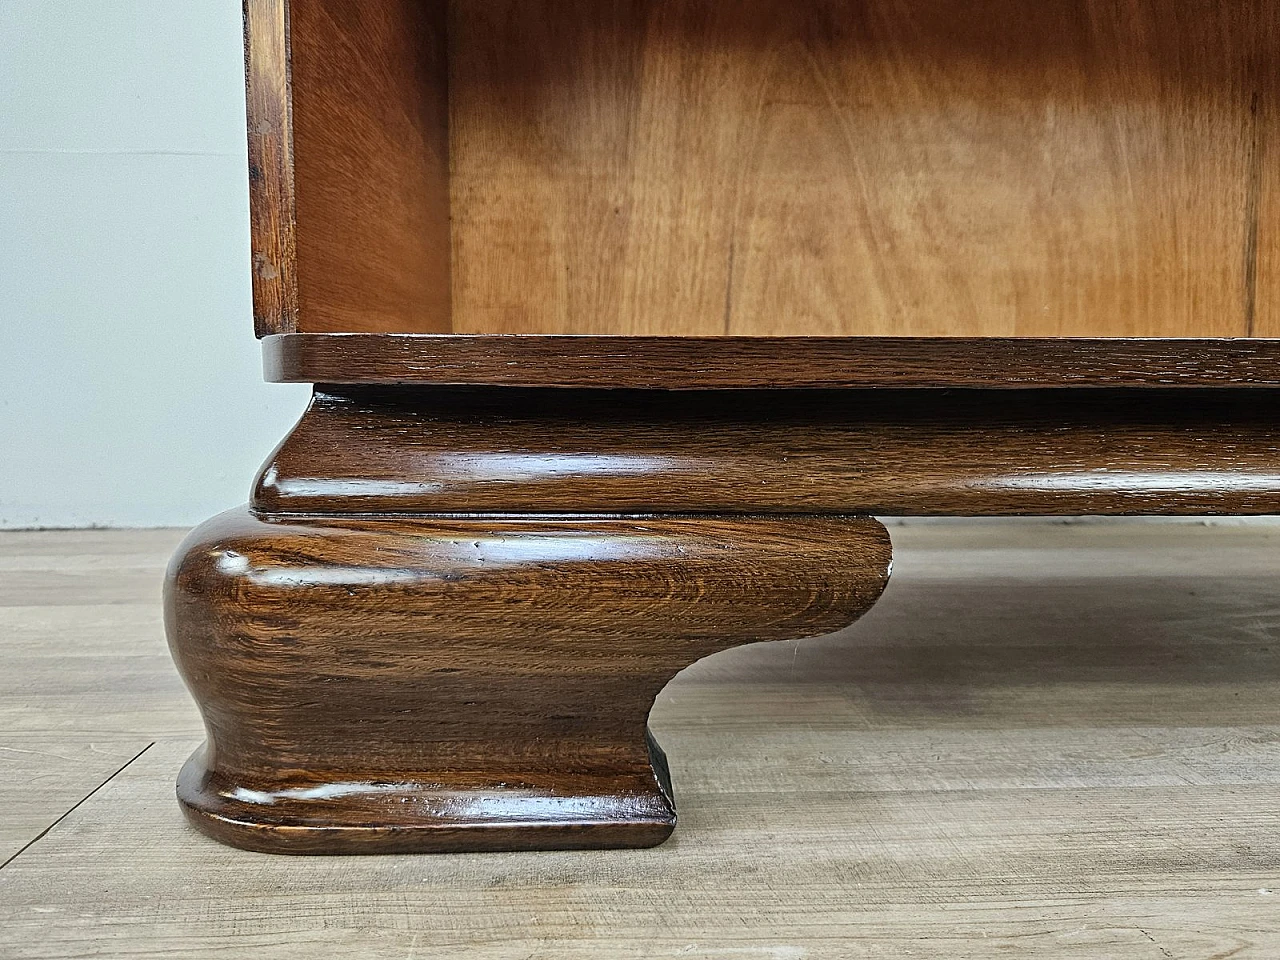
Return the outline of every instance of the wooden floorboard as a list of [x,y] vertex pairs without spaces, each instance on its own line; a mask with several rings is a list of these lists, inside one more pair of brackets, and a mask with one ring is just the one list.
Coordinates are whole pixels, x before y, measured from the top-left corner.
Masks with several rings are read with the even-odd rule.
[[56,738],[6,734],[0,735],[0,846],[0,866],[14,857],[43,832],[53,826],[62,815],[95,791],[149,744],[136,738],[68,735]]
[[296,859],[247,854],[208,842],[185,826],[172,796],[176,769],[200,740],[199,721],[167,659],[156,596],[173,533],[0,534],[0,863],[0,947],[0,957],[223,957],[728,958],[863,958],[1276,959],[1280,939],[1280,525],[993,522],[895,526],[896,574],[882,602],[857,626],[833,638],[732,650],[688,669],[661,696],[652,724],[673,765],[682,822],[667,846],[639,852]]

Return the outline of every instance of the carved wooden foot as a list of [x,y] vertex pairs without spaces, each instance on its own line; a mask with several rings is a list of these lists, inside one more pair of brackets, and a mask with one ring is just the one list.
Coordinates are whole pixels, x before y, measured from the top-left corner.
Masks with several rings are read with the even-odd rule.
[[170,567],[166,611],[171,648],[207,722],[208,742],[187,764],[179,780],[179,800],[194,825],[219,840],[255,850],[301,853],[384,852],[650,846],[662,842],[674,828],[675,813],[663,755],[647,732],[647,716],[658,692],[678,671],[713,652],[756,641],[806,638],[842,629],[872,605],[887,581],[890,558],[888,534],[871,518],[750,516],[638,519],[258,518],[245,509],[219,516],[192,533]]
[[756,641],[817,636],[846,626],[875,601],[889,573],[889,539],[868,514],[1275,513],[1280,499],[1275,467],[1275,426],[1280,404],[1270,390],[1212,394],[1189,408],[1180,394],[1021,391],[1015,404],[1007,391],[638,391],[427,387],[395,384],[320,386],[306,415],[259,474],[250,509],[222,516],[196,531],[174,561],[167,598],[173,652],[206,716],[210,742],[181,775],[180,800],[197,826],[226,841],[263,850],[334,852],[632,846],[658,843],[672,831],[674,812],[660,750],[647,737],[646,719],[657,692],[682,668],[716,651]]

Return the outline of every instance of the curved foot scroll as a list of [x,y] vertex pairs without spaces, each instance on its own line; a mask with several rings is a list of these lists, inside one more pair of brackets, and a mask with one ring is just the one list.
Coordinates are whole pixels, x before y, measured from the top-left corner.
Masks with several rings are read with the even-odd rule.
[[852,622],[875,602],[889,577],[890,545],[884,528],[870,518],[745,516],[637,519],[258,518],[245,509],[218,516],[193,532],[173,561],[165,594],[170,648],[207,721],[208,741],[182,771],[178,795],[188,817],[203,832],[237,846],[286,854],[639,847],[660,844],[675,827],[675,812],[663,755],[646,730],[656,694],[683,668],[717,651],[757,641],[805,638],[830,633]]

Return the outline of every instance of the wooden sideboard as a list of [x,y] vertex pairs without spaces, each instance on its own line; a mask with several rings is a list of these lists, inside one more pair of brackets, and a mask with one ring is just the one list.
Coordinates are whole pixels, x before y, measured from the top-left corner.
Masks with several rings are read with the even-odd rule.
[[269,380],[317,383],[311,408],[262,469],[248,504],[196,529],[172,562],[165,601],[172,650],[206,720],[209,741],[181,773],[178,799],[195,826],[239,847],[305,853],[639,846],[661,842],[675,826],[675,806],[664,760],[645,723],[655,695],[685,665],[735,644],[816,636],[847,626],[875,602],[890,575],[890,539],[874,515],[1273,514],[1280,503],[1280,55],[1280,19],[1265,0],[451,0],[245,0],[255,320]]

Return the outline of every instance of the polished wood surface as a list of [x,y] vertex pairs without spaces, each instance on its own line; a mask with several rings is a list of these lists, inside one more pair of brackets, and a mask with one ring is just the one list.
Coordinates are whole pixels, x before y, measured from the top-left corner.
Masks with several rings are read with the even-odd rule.
[[[377,3],[353,3],[346,0],[289,0],[287,63],[283,38],[284,0],[247,0],[250,141],[253,149],[253,218],[259,331],[369,331],[446,332],[450,329],[450,273],[447,63],[444,4],[422,0],[381,0]],[[277,302],[281,291],[292,291],[296,304]]]
[[1275,152],[1280,24],[1267,0],[1059,0],[1030,4],[1016,0],[755,0],[717,4],[699,0],[291,0],[285,37],[285,0],[246,0],[258,331],[810,336],[1175,337],[1280,336],[1280,265]]
[[254,490],[253,506],[268,513],[444,514],[455,513],[778,513],[887,515],[1280,514],[1280,391],[1197,391],[1191,401],[1185,391],[755,391],[674,392],[323,387],[291,436],[268,461]]
[[246,84],[254,324],[257,336],[297,331],[299,314],[297,276],[295,186],[291,99],[288,65],[287,0],[244,0]]
[[166,587],[166,624],[175,660],[202,709],[210,739],[181,774],[178,795],[192,823],[223,841],[258,850],[295,853],[385,852],[650,846],[665,840],[676,823],[664,758],[647,734],[647,718],[656,695],[681,669],[712,653],[745,643],[804,638],[842,629],[870,607],[888,582],[890,540],[875,520],[846,518],[442,519],[302,517],[264,520],[236,510],[197,528],[175,555]]
[[1254,331],[1259,241],[1274,245],[1275,219],[1259,221],[1260,159],[1274,137],[1280,28],[1270,0],[1047,0],[742,0],[714,3],[701,0],[457,0],[452,4],[451,74],[456,333],[557,333],[663,335],[1246,336]]
[[1202,523],[981,521],[892,524],[896,569],[883,599],[852,628],[828,639],[744,647],[719,654],[681,673],[661,694],[649,720],[669,759],[682,821],[671,841],[656,850],[306,859],[254,856],[227,849],[189,828],[173,800],[173,776],[205,733],[166,651],[156,586],[182,531],[0,532],[0,842],[11,843],[0,857],[0,955],[12,960],[97,956],[114,959],[368,960],[370,955],[433,960],[721,960],[759,956],[768,960],[981,960],[1035,955],[1036,960],[1161,960],[1232,955],[1230,960],[1271,960],[1280,953],[1280,649],[1275,612],[1275,570],[1280,530],[1273,521]]
[[830,338],[752,338],[348,335],[297,335],[268,337],[263,344],[265,378],[275,382],[474,385],[692,390],[699,389],[892,387],[896,388],[1175,387],[1280,387],[1280,340],[1206,339]]
[[[174,656],[205,717],[210,739],[180,774],[178,796],[193,824],[227,843],[262,851],[324,853],[631,847],[661,843],[675,824],[662,755],[646,736],[646,717],[657,693],[679,670],[720,649],[764,639],[797,639],[835,630],[863,613],[882,591],[890,565],[888,540],[870,514],[1280,513],[1280,390],[1242,389],[804,390],[604,390],[327,384],[261,473],[250,505],[199,527],[176,555],[167,586],[166,620]],[[458,338],[294,335],[268,342],[457,344]],[[1259,351],[1260,341],[1222,344]]]
[[178,796],[191,821],[212,836],[249,849],[309,853],[643,846],[662,842],[675,826],[671,784],[645,723],[655,696],[679,670],[716,651],[762,639],[800,639],[848,625],[877,599],[889,575],[888,538],[870,514],[1274,513],[1280,503],[1279,441],[1280,352],[1265,294],[1276,284],[1270,173],[1280,26],[1264,0],[1169,5],[1156,0],[888,0],[710,3],[699,0],[386,0],[247,0],[257,314],[269,379],[320,383],[313,407],[263,470],[249,507],[207,522],[178,550],[167,585],[166,623],[175,658],[202,711],[210,737],[182,771]]

